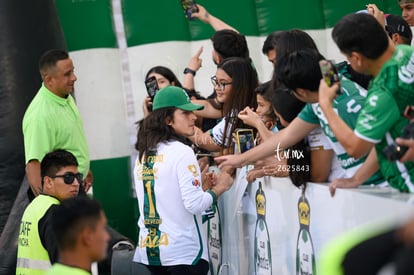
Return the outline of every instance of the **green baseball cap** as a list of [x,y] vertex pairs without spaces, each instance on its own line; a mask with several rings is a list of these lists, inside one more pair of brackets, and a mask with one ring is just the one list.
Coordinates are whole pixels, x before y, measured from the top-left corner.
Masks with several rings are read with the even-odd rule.
[[156,94],[153,101],[152,109],[155,110],[163,108],[171,107],[175,107],[179,109],[187,111],[191,111],[200,110],[204,108],[204,106],[196,104],[191,103],[190,99],[185,90],[179,87],[173,86],[167,86],[167,87],[160,89]]

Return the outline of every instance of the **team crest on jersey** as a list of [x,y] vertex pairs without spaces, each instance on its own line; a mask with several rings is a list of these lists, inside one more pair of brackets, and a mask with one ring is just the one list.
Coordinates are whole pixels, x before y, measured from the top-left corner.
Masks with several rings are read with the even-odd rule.
[[[414,82],[414,52],[411,56],[411,57],[406,65],[399,68],[398,75],[400,80],[405,83],[408,84],[410,84]],[[400,54],[402,56],[404,55],[403,51],[399,51],[398,54]]]
[[194,177],[197,177],[198,175],[198,174],[197,170],[196,165],[192,164],[194,165],[188,165],[188,167],[187,167],[189,171],[193,174]]

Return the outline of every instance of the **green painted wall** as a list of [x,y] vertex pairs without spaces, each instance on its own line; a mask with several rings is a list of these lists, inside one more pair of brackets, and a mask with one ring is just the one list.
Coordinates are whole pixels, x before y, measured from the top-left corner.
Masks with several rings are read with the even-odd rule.
[[63,27],[67,44],[68,50],[73,51],[84,49],[97,48],[116,48],[117,44],[113,26],[111,3],[111,0],[57,0],[56,3],[62,27]]
[[95,160],[91,162],[91,169],[94,174],[94,180],[93,197],[100,201],[105,211],[109,224],[116,230],[122,233],[136,242],[137,236],[137,221],[138,207],[134,192],[130,184],[131,183],[130,170],[130,160],[129,156],[124,158],[118,158],[102,160]]

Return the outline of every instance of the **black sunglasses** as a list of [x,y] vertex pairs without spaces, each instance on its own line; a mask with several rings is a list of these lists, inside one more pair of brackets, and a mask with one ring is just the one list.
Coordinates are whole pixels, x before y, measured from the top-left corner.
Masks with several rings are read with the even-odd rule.
[[83,180],[83,174],[81,173],[76,173],[76,174],[72,172],[67,172],[66,174],[60,175],[50,176],[50,178],[54,178],[53,179],[58,177],[63,178],[65,184],[72,184],[76,178],[79,184],[82,184]]

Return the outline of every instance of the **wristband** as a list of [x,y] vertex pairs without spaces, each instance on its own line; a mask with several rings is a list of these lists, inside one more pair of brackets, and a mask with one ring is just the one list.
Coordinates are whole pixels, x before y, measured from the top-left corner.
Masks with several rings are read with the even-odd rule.
[[209,189],[205,192],[207,192],[212,196],[213,200],[212,206],[213,205],[217,203],[217,196],[216,192],[212,191],[214,190]]
[[190,73],[194,76],[196,75],[196,71],[193,70],[187,67],[185,68],[183,73],[185,74]]

